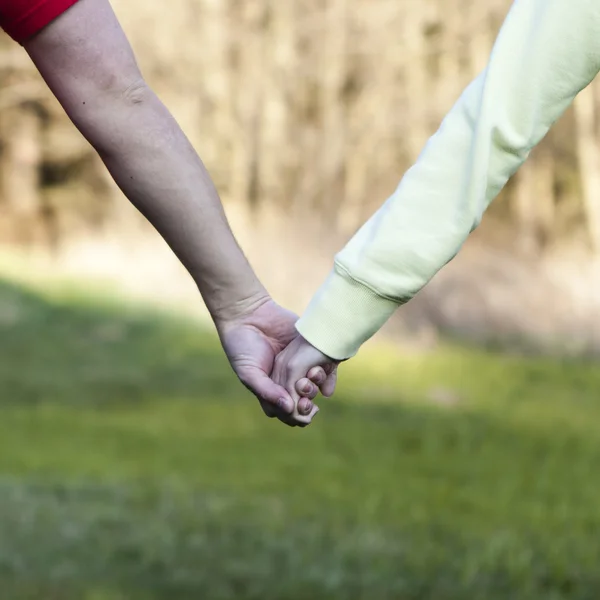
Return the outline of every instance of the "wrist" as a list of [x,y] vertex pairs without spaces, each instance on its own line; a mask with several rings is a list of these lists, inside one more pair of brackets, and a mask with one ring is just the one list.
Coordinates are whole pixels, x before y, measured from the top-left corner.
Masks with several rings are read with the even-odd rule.
[[295,325],[300,335],[321,352],[338,361],[347,360],[355,355],[362,344],[376,333],[390,317],[400,303],[383,297],[347,275],[343,271],[335,269],[315,296],[302,316]]
[[270,294],[260,285],[255,290],[248,292],[236,296],[225,298],[220,302],[213,302],[211,307],[207,301],[207,306],[218,331],[230,324],[238,322],[271,300]]
[[320,362],[340,362],[324,353],[318,348],[300,334],[298,336],[298,342],[300,350],[308,354],[310,354],[315,363]]

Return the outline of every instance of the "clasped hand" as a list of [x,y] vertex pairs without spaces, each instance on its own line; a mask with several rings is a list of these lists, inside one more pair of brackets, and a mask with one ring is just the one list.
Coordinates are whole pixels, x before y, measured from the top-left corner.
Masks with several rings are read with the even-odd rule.
[[334,393],[337,379],[337,362],[324,355],[300,336],[295,327],[298,317],[293,313],[281,307],[268,297],[248,312],[229,321],[216,323],[220,338],[231,365],[241,382],[257,397],[264,412],[269,418],[277,418],[286,425],[304,427],[309,424],[320,409],[312,401],[319,392],[328,397]]

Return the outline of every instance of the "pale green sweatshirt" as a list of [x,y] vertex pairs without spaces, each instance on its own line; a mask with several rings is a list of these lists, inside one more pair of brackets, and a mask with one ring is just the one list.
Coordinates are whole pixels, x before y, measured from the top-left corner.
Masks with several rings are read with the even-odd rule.
[[320,351],[334,359],[345,359],[354,355],[362,344],[380,329],[398,306],[408,301],[447,263],[455,256],[468,236],[479,223],[486,208],[578,94],[600,72],[600,0],[517,0],[513,5],[493,48],[487,68],[465,91],[444,120],[439,130],[429,141],[414,166],[407,172],[396,191],[336,257],[334,269],[297,324],[298,331]]

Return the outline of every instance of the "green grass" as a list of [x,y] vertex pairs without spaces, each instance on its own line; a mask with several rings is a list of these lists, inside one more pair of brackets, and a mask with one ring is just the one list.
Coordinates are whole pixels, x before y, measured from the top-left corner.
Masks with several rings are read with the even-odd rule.
[[340,391],[334,399],[321,402],[322,411],[313,427],[295,431],[264,418],[256,402],[233,377],[214,336],[193,322],[64,288],[37,290],[5,281],[0,284],[0,598],[10,600],[167,600],[190,599],[223,600],[471,600],[593,600],[600,594],[600,370],[596,365],[502,355],[451,347],[423,357],[373,350],[342,367]]

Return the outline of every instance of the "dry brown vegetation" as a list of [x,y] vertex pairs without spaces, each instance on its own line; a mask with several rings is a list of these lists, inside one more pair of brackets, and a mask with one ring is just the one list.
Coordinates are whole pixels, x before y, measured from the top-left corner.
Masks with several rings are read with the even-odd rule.
[[[504,0],[178,0],[166,10],[163,3],[117,0],[113,4],[133,44],[146,77],[177,117],[208,166],[228,207],[254,213],[254,225],[240,233],[260,269],[269,270],[264,238],[284,245],[290,225],[265,225],[279,213],[310,230],[319,250],[312,259],[339,246],[387,197],[467,83],[485,66],[491,45],[511,2]],[[576,246],[579,264],[592,265],[600,249],[600,148],[598,144],[598,84],[582,94],[494,205],[469,252],[435,282],[409,315],[427,315],[425,321],[440,327],[471,325],[476,329],[528,333],[542,306],[549,308],[542,329],[556,335],[586,331],[585,345],[595,344],[596,333],[588,326],[598,312],[596,298],[577,287],[577,297],[564,291],[567,276],[572,287],[590,278],[589,273],[575,275],[566,253]],[[3,38],[0,59],[0,143],[0,239],[6,243],[41,244],[51,248],[108,229],[129,234],[146,227],[115,190],[98,159],[68,121],[40,81],[21,49]],[[460,319],[446,300],[448,282],[463,281],[467,262],[471,279],[461,284],[457,302],[466,313]],[[488,289],[502,289],[510,299],[500,312],[490,307]],[[535,263],[535,267],[516,276],[527,262],[510,259],[515,252]],[[309,284],[316,286],[328,260]],[[478,283],[474,273],[486,275]]]

